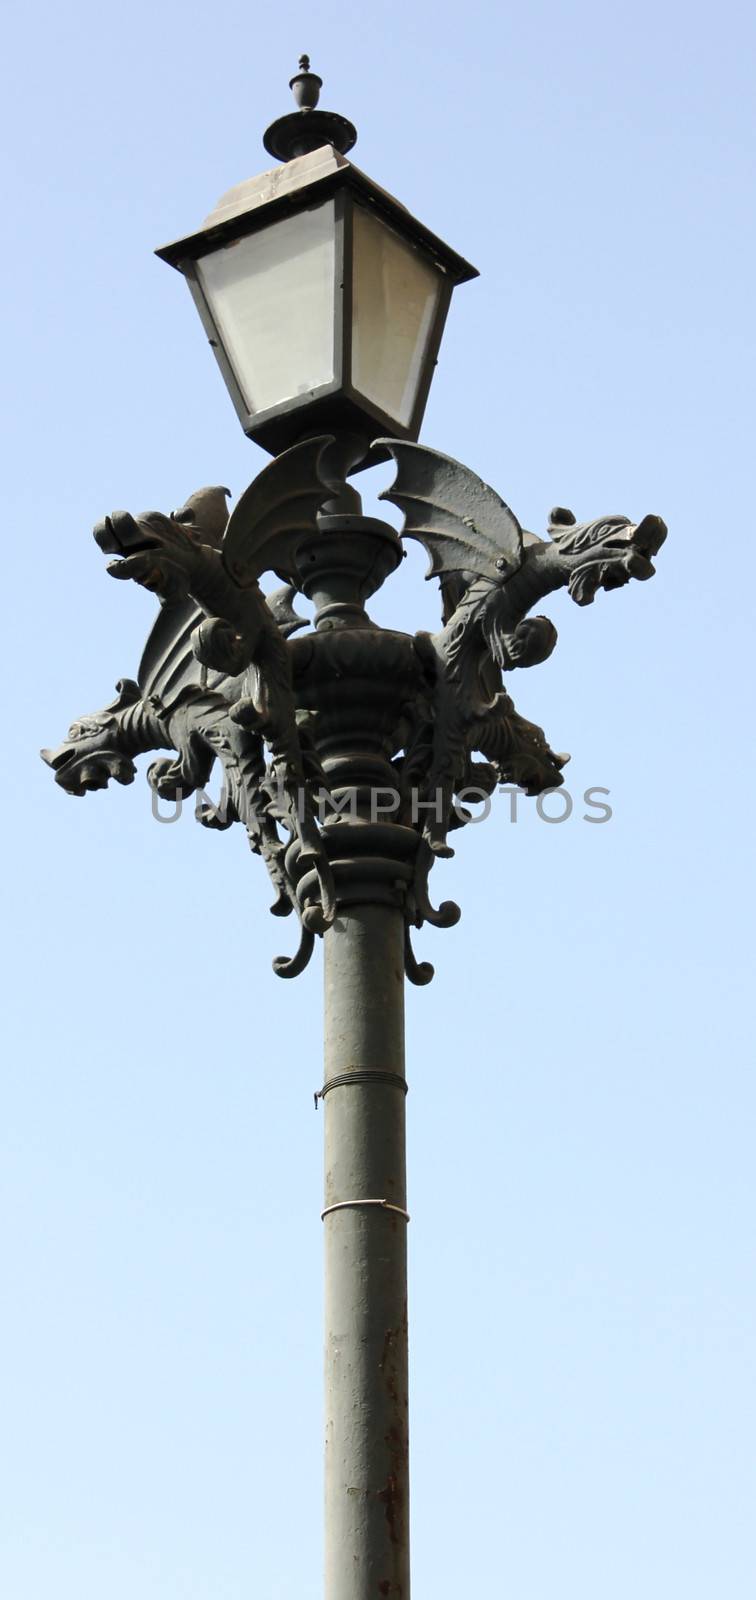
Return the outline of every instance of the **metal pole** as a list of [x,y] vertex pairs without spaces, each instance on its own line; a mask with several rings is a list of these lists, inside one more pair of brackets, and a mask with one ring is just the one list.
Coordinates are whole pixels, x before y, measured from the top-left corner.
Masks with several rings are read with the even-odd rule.
[[408,1380],[403,913],[393,905],[351,905],[325,934],[325,1399],[326,1403],[325,1536],[325,1600],[409,1600]]

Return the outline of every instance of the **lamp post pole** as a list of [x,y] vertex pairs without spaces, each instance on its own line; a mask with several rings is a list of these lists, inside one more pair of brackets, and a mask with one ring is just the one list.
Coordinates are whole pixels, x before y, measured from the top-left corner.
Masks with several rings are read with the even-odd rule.
[[319,550],[316,627],[323,660],[312,671],[311,703],[319,705],[322,759],[330,797],[351,819],[324,829],[337,911],[324,936],[324,1081],[318,1097],[324,1111],[325,1401],[325,1593],[328,1600],[364,1600],[376,1596],[406,1597],[410,1594],[409,1529],[407,1253],[404,1020],[405,918],[419,844],[417,831],[393,819],[398,797],[391,733],[401,720],[403,700],[412,694],[419,673],[412,639],[374,628],[361,605],[361,597],[400,556],[392,529],[362,517],[356,494],[351,515],[321,519],[331,541]]
[[[77,720],[57,749],[42,751],[60,786],[72,795],[132,781],[140,752],[169,751],[148,767],[149,786],[162,798],[197,795],[197,819],[212,830],[240,822],[274,885],[273,913],[299,923],[299,948],[273,965],[284,979],[300,974],[321,937],[325,972],[325,1072],[319,1096],[325,1123],[325,1178],[326,1600],[410,1600],[404,978],[424,986],[434,970],[414,957],[410,933],[425,924],[449,929],[461,915],[453,902],[431,903],[428,874],[438,860],[453,854],[447,836],[470,819],[468,804],[513,783],[532,796],[561,785],[565,758],[552,751],[541,728],[518,716],[508,690],[510,673],[544,662],[557,642],[553,624],[532,609],[562,585],[582,607],[600,592],[650,577],[667,528],[659,517],[603,517],[582,524],[564,507],[553,510],[545,538],[526,531],[500,496],[467,467],[416,442],[452,287],[475,271],[345,159],[357,135],[345,118],[316,109],[320,82],[304,57],[292,86],[299,109],[268,129],[265,147],[285,165],[229,192],[199,231],[158,252],[186,276],[244,429],[274,455],[228,514],[224,488],[201,488],[172,514],[114,512],[93,530],[113,575],[156,592],[162,605],[134,679],[119,679],[115,699],[101,711]],[[402,560],[402,538],[421,541],[442,584],[439,631],[414,635],[376,626],[364,608]],[[371,461],[393,462],[395,478],[384,494],[403,514],[401,537],[387,522],[365,516],[349,476]],[[209,802],[205,786],[216,761],[224,773],[223,804]],[[297,609],[298,594],[313,602],[313,626]],[[282,587],[264,591],[260,579],[273,571]]]
[[365,903],[338,917],[324,938],[326,1081],[324,1085],[325,1139],[325,1400],[326,1414],[325,1515],[325,1590],[328,1600],[364,1600],[369,1596],[409,1596],[409,1513],[407,1275],[403,956],[403,919],[400,907]]

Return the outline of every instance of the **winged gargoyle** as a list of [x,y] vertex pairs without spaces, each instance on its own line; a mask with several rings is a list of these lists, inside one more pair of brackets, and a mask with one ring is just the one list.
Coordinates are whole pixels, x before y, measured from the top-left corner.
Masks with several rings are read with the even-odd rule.
[[[445,838],[457,815],[452,812],[454,795],[470,783],[514,782],[533,795],[563,783],[561,770],[568,758],[550,751],[541,729],[519,717],[502,686],[501,672],[542,663],[552,652],[558,635],[547,617],[527,615],[548,593],[566,585],[577,605],[591,604],[598,590],[621,587],[633,577],[644,581],[655,573],[652,560],[666,537],[667,528],[660,517],[649,514],[638,524],[615,514],[579,525],[572,513],[558,507],[551,515],[547,541],[523,529],[512,511],[493,489],[462,464],[422,445],[386,439],[377,442],[394,458],[398,469],[394,484],[382,494],[404,513],[403,537],[420,540],[432,558],[427,577],[440,576],[444,601],[443,630],[426,640],[437,666],[430,718],[419,722],[405,756],[409,768],[423,769],[427,814],[423,834],[434,855],[452,854]],[[475,750],[487,757],[490,768],[470,767]]]
[[[446,833],[465,822],[464,789],[490,794],[498,782],[515,783],[533,795],[560,784],[565,757],[553,753],[541,729],[517,714],[501,674],[548,658],[557,634],[548,618],[528,615],[541,598],[564,584],[578,604],[590,603],[598,590],[649,577],[666,529],[660,518],[608,517],[579,526],[570,512],[553,511],[546,540],[525,531],[499,496],[468,469],[435,451],[402,441],[377,441],[397,463],[396,481],[385,493],[404,513],[404,536],[424,543],[443,590],[443,627],[434,635],[418,634],[396,666],[395,634],[375,628],[361,608],[361,594],[373,592],[376,524],[358,516],[320,515],[335,493],[329,437],[305,442],[275,458],[244,493],[228,519],[224,488],[199,490],[174,515],[114,513],[96,526],[95,538],[109,556],[112,576],[137,582],[160,597],[161,611],[146,645],[137,680],[121,679],[115,700],[102,711],[77,721],[57,750],[42,752],[63,788],[73,794],[133,780],[135,754],[158,749],[175,752],[152,763],[147,775],[155,793],[170,799],[200,791],[196,814],[210,828],[242,821],[253,849],[264,859],[276,891],[275,914],[297,911],[303,928],[298,954],[273,964],[284,977],[303,970],[317,934],[331,925],[337,904],[331,860],[343,877],[375,838],[368,827],[316,821],[313,800],[328,792],[316,740],[338,791],[364,797],[358,723],[335,762],[333,736],[343,710],[348,730],[357,705],[372,750],[377,736],[398,775],[404,836],[408,821],[420,835],[410,879],[400,878],[386,857],[392,894],[401,882],[406,923],[450,926],[460,914],[451,901],[432,907],[427,878],[435,856],[451,854]],[[325,606],[321,627],[302,651],[287,641],[304,623],[292,606],[311,561],[320,560],[318,586],[332,564],[339,604]],[[219,808],[203,792],[216,759],[224,769],[225,801]],[[432,970],[408,952],[407,969],[416,982],[427,982]],[[277,573],[285,587],[265,597],[258,581],[267,570]]]
[[327,788],[316,754],[297,723],[287,636],[305,623],[294,614],[290,585],[265,598],[258,580],[269,569],[286,577],[303,534],[316,531],[318,511],[330,492],[318,469],[329,438],[300,443],[268,464],[242,496],[228,520],[225,514],[225,489],[200,490],[170,517],[153,511],[137,518],[118,511],[94,527],[96,542],[115,558],[107,569],[116,578],[133,580],[159,596],[162,609],[147,643],[136,682],[126,679],[117,684],[117,699],[103,711],[75,722],[62,746],[43,753],[65,791],[75,794],[134,779],[133,755],[152,749],[174,749],[178,758],[157,760],[147,774],[154,791],[170,799],[204,789],[216,758],[223,764],[226,792],[225,811],[203,804],[198,813],[205,825],[218,828],[238,819],[245,825],[252,848],[264,858],[276,890],[275,914],[288,914],[296,904],[285,871],[285,850],[293,837],[300,844],[301,860],[317,873],[321,902],[302,911],[303,947],[291,963],[280,958],[275,967],[284,976],[299,969],[316,932],[323,931],[336,914],[331,872],[307,797],[311,781]]

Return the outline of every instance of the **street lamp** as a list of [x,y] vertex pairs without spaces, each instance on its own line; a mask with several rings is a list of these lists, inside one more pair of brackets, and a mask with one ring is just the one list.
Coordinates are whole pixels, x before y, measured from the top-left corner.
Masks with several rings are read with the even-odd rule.
[[476,276],[476,270],[345,158],[357,137],[351,124],[337,115],[315,109],[321,79],[304,69],[291,81],[301,109],[271,125],[265,146],[286,165],[243,183],[223,195],[200,229],[158,250],[158,255],[186,276],[198,311],[245,432],[275,455],[308,432],[352,433],[365,441],[365,459],[374,459],[368,448],[381,433],[412,440],[418,437],[453,287]]
[[[409,1600],[408,1448],[404,978],[426,985],[434,970],[411,950],[412,929],[453,926],[460,908],[431,902],[428,875],[437,858],[452,854],[448,836],[470,819],[468,804],[512,783],[534,796],[561,784],[565,758],[552,751],[541,729],[518,715],[502,676],[545,661],[557,641],[553,624],[532,609],[562,585],[580,607],[633,579],[648,579],[667,530],[659,517],[606,516],[580,525],[564,507],[552,511],[545,539],[526,531],[499,495],[461,463],[415,442],[452,285],[474,275],[471,268],[345,160],[356,136],[350,123],[315,106],[320,83],[304,58],[292,84],[299,109],[269,128],[265,146],[285,164],[227,195],[201,231],[159,252],[188,278],[244,428],[274,454],[228,516],[223,488],[198,489],[172,516],[115,512],[94,528],[113,575],[155,591],[162,603],[135,680],[121,679],[111,705],[74,723],[60,747],[42,753],[63,789],[76,795],[133,779],[137,753],[168,750],[147,772],[159,796],[197,795],[197,816],[210,829],[240,822],[275,886],[273,913],[300,921],[299,950],[273,964],[283,978],[298,975],[323,937],[325,977],[325,1075],[315,1102],[325,1107],[326,1600]],[[348,472],[379,457],[394,459],[396,478],[384,493],[403,513],[402,538],[421,541],[441,582],[442,618],[438,632],[413,636],[375,625],[364,606],[402,558],[401,539],[390,524],[364,516]],[[222,803],[209,802],[204,788],[217,761],[225,777]],[[315,603],[313,627],[296,611],[297,592]],[[260,579],[275,572],[284,586],[264,594]]]

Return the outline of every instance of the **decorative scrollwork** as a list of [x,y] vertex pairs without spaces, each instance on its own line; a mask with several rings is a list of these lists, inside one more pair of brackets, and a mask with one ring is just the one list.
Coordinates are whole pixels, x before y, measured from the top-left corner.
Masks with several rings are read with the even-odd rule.
[[406,923],[405,928],[404,953],[404,962],[405,974],[415,986],[423,987],[431,982],[435,974],[435,970],[432,963],[426,961],[418,962],[412,947],[410,928]]

